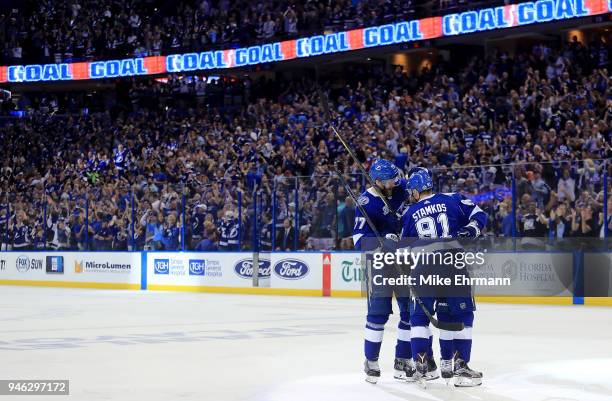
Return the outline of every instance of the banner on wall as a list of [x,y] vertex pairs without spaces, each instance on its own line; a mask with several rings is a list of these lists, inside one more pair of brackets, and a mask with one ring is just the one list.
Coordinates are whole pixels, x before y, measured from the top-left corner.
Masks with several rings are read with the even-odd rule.
[[[231,287],[252,287],[252,280],[254,267],[252,253],[234,253],[212,252],[208,253],[150,252],[147,256],[147,285],[208,286]],[[260,254],[259,267],[259,287],[270,287],[270,259]]]
[[141,284],[140,254],[124,252],[65,252],[2,252],[0,256],[0,280],[14,280],[80,282],[87,282],[125,284]]
[[470,268],[470,276],[474,278],[501,279],[508,278],[510,285],[475,285],[473,293],[478,296],[572,296],[574,288],[573,277],[573,253],[522,253],[486,253],[484,257],[484,264],[474,265]]
[[240,48],[191,53],[89,62],[0,66],[0,82],[40,82],[137,76],[231,68],[268,63],[389,45],[488,31],[603,14],[612,11],[612,3],[608,0],[538,0],[462,12],[408,21],[401,21],[389,24],[295,39]]
[[351,292],[361,291],[364,284],[364,269],[362,266],[362,254],[357,252],[335,253],[331,254],[331,284],[332,296],[334,291],[353,291]]
[[322,291],[323,276],[322,271],[324,253],[308,253],[290,252],[286,253],[271,253],[271,288],[294,289],[301,289]]
[[[142,252],[0,252],[0,284],[22,283],[27,280],[43,284],[48,282],[89,283],[106,283],[111,288],[139,288],[142,282],[155,290],[155,286],[252,288],[254,267],[252,253],[206,253],[150,252],[146,254],[146,277],[142,277]],[[544,296],[549,297],[574,295],[574,287],[583,285],[574,281],[582,276],[574,274],[583,271],[585,296],[598,297],[612,296],[612,253],[586,253],[582,256],[577,256],[572,253],[486,253],[482,264],[471,268],[470,277],[487,279],[508,278],[511,285],[497,286],[474,286],[474,295],[495,296]],[[259,255],[259,286],[277,289],[294,290],[314,296],[317,292],[324,296],[343,295],[358,296],[362,291],[364,276],[361,254],[356,252],[285,252]]]
[[[476,278],[509,278],[511,283],[507,286],[474,286],[474,295],[493,296],[571,296],[573,292],[573,255],[569,253],[487,253],[484,258],[484,263],[470,267],[470,276]],[[352,253],[331,253],[331,293],[349,291],[354,293],[362,290],[364,283],[364,268],[362,264],[362,254],[356,252]]]
[[589,297],[608,297],[612,296],[612,253],[584,253],[584,296]]

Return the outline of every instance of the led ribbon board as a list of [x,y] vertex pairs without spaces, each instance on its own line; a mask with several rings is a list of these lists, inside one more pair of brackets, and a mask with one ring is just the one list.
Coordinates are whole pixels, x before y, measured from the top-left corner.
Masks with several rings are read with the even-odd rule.
[[315,36],[242,48],[160,56],[89,62],[0,66],[0,82],[43,82],[121,77],[219,69],[223,69],[303,58],[395,44],[501,29],[608,13],[612,11],[612,0],[539,0],[491,8],[487,8],[410,21],[406,21],[354,30]]

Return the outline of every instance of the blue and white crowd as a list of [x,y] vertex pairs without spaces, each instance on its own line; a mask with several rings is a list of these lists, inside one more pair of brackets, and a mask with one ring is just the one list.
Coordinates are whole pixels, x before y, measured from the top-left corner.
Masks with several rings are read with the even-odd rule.
[[[325,121],[313,80],[304,77],[294,81],[238,80],[211,82],[173,78],[166,82],[137,79],[130,82],[123,98],[104,94],[31,94],[1,108],[6,115],[14,108],[27,110],[24,118],[3,118],[0,128],[1,166],[0,232],[4,249],[189,249],[212,250],[252,249],[256,237],[261,249],[350,249],[354,206],[334,174],[333,163],[338,161],[356,191],[363,190],[364,181]],[[333,104],[334,121],[367,168],[376,157],[391,160],[404,172],[414,166],[425,166],[433,172],[437,191],[459,191],[475,200],[490,215],[486,235],[565,238],[572,237],[602,237],[612,227],[612,219],[604,220],[604,175],[612,176],[612,113],[608,45],[597,40],[587,45],[574,40],[557,49],[538,44],[512,57],[498,50],[486,58],[475,57],[460,67],[439,61],[433,69],[411,74],[398,68],[348,66],[344,74],[325,83]],[[512,187],[514,178],[516,206],[513,214]]]
[[4,0],[0,4],[0,65],[36,63],[63,62],[160,55],[205,50],[216,47],[228,48],[237,45],[289,39],[299,36],[318,34],[417,18],[474,7],[500,5],[506,1],[429,0],[425,1],[401,0],[336,0],[332,2],[319,0],[296,1],[292,0],[263,0],[255,2],[246,0],[183,0],[178,2],[165,0]]

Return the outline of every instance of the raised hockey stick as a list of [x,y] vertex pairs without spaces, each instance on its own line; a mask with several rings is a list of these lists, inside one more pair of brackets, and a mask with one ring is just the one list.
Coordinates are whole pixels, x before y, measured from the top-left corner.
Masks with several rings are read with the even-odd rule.
[[[362,214],[366,220],[366,222],[371,229],[375,236],[377,240],[379,248],[382,249],[384,245],[382,238],[379,232],[369,216],[363,207],[358,201],[356,196],[344,178],[341,171],[335,163],[334,168],[337,175],[342,185],[346,190],[349,195],[352,199],[356,206]],[[372,290],[367,279],[366,278],[365,283],[368,295],[368,303],[369,301]]]
[[[371,187],[379,193],[379,197],[390,211],[394,211],[385,197],[378,188],[344,138],[333,125],[328,101],[327,97],[319,87],[317,90],[323,111],[325,120],[332,129],[334,133],[343,146],[348,151],[349,155],[357,165],[361,173],[366,179]],[[460,331],[464,329],[464,324],[460,322],[440,322],[432,316],[430,312],[416,293],[414,288],[410,287],[410,291],[412,296],[419,305],[433,326],[441,330],[454,331]],[[343,185],[347,190],[350,195],[372,229],[382,247],[382,239],[366,213],[362,206],[358,203],[352,191],[346,184],[346,182],[336,167],[336,172],[339,176]],[[399,267],[395,265],[396,268],[399,272]]]

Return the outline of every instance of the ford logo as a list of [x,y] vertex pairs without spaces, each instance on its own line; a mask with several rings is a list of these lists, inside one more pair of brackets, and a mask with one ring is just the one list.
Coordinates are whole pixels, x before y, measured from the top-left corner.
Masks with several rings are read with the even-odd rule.
[[[253,259],[244,259],[239,261],[235,264],[234,269],[235,273],[242,278],[251,279],[253,275]],[[269,260],[259,260],[259,272],[258,276],[261,278],[269,278],[271,273],[270,262]]]
[[304,277],[309,273],[309,269],[308,265],[301,261],[294,259],[286,259],[280,261],[275,264],[274,269],[274,273],[279,277],[283,279],[291,280],[295,280],[300,279]]

